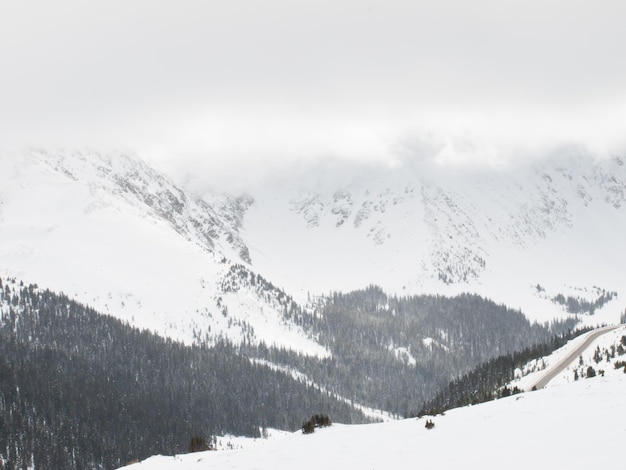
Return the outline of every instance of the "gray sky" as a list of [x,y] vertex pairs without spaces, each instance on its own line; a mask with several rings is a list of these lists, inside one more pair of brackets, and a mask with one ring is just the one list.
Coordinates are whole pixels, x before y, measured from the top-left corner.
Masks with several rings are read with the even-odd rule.
[[581,143],[600,153],[620,150],[626,142],[626,5],[623,0],[508,1],[504,0],[327,1],[269,0],[259,1],[57,0],[53,1],[2,0],[0,8],[0,145],[120,146],[133,149],[166,167],[191,164],[216,174],[242,164],[261,169],[266,163],[330,157],[364,159],[395,164],[425,149],[437,149],[440,159],[475,161],[530,154],[566,142]]

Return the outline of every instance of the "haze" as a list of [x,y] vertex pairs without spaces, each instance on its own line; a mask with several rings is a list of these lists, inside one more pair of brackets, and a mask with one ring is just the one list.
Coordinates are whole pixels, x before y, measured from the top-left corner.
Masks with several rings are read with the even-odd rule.
[[146,1],[28,1],[4,1],[0,6],[0,145],[4,150],[29,145],[112,147],[130,149],[179,177],[201,177],[216,184],[245,172],[258,176],[282,167],[327,159],[344,159],[398,165],[407,159],[427,157],[443,162],[493,162],[548,153],[564,145],[576,145],[600,156],[623,151],[626,116],[626,63],[623,59],[625,3],[620,1],[363,1]]

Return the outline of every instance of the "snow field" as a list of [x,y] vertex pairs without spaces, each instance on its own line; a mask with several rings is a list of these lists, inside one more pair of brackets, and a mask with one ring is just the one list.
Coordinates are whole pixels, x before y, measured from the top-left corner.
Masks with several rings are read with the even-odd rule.
[[198,453],[173,457],[157,456],[124,468],[131,470],[201,470],[213,468],[259,470],[317,469],[321,467],[333,469],[359,468],[376,469],[403,469],[426,468],[451,469],[469,468],[521,470],[531,468],[615,468],[623,459],[623,437],[626,430],[626,411],[623,406],[626,395],[626,376],[622,374],[590,379],[517,395],[475,406],[450,410],[443,416],[429,417],[435,422],[435,428],[427,431],[424,418],[365,425],[347,425],[335,424],[307,436],[299,432],[251,449]]

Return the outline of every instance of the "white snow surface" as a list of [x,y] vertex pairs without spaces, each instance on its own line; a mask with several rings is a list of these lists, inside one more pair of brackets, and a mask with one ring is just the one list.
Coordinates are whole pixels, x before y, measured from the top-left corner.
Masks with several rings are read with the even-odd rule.
[[326,356],[327,351],[295,325],[284,320],[279,306],[270,297],[257,295],[249,286],[240,285],[237,291],[224,294],[222,287],[234,263],[245,264],[238,253],[242,245],[236,230],[237,218],[236,205],[220,212],[190,199],[162,175],[149,168],[135,156],[84,153],[31,151],[22,155],[0,158],[0,276],[16,278],[60,292],[99,311],[128,321],[132,324],[187,343],[204,340],[211,343],[223,337],[238,343],[247,335],[250,342],[263,341],[307,354]]
[[[251,190],[250,196],[234,197],[207,192],[203,200],[195,198],[133,155],[90,152],[38,150],[0,157],[0,276],[14,277],[64,293],[78,301],[168,337],[186,342],[229,340],[271,343],[309,355],[328,356],[327,350],[284,316],[275,295],[241,282],[234,291],[224,291],[232,267],[238,264],[260,275],[304,305],[309,297],[376,284],[397,295],[432,293],[450,295],[471,291],[523,312],[532,320],[545,321],[566,316],[565,308],[550,300],[558,294],[578,296],[593,301],[603,289],[619,295],[584,320],[587,324],[615,323],[625,309],[626,251],[621,249],[626,228],[626,166],[621,158],[598,162],[585,154],[506,169],[447,168],[429,161],[393,168],[365,168],[351,166],[314,171]],[[410,351],[398,351],[399,356],[411,362]]]
[[549,355],[529,362],[517,372],[518,377],[509,384],[509,388],[517,387],[522,390],[529,390],[532,384],[538,380],[544,374],[558,366],[565,365],[564,369],[548,383],[546,387],[551,387],[574,382],[576,381],[574,371],[578,372],[579,380],[585,380],[586,369],[590,366],[600,374],[600,370],[605,376],[624,376],[624,366],[615,367],[616,362],[626,362],[626,354],[621,355],[617,353],[611,358],[601,353],[601,360],[595,361],[594,356],[595,350],[606,351],[617,350],[621,343],[625,351],[626,347],[622,342],[622,337],[626,337],[626,326],[621,326],[598,337],[578,356],[565,364],[561,364],[569,353],[583,343],[593,330],[577,337]]
[[[465,292],[477,293],[513,308],[519,308],[532,320],[544,321],[567,316],[564,306],[553,303],[548,295],[591,292],[597,287],[622,294],[586,319],[590,324],[615,323],[625,308],[624,297],[626,251],[620,248],[626,224],[626,166],[621,158],[600,161],[574,151],[568,156],[499,168],[446,167],[427,160],[394,168],[322,168],[306,174],[306,178],[285,179],[251,193],[255,201],[244,216],[242,236],[250,249],[256,268],[295,295],[357,289],[373,284],[398,295],[429,293],[453,295]],[[536,291],[537,284],[547,289],[543,293]]]
[[[155,456],[126,468],[130,470],[200,470],[213,468],[258,470],[317,469],[321,467],[333,469],[361,468],[366,469],[403,469],[426,468],[449,469],[469,468],[525,470],[529,468],[618,468],[623,459],[623,438],[626,432],[626,410],[623,405],[626,394],[626,373],[614,374],[555,385],[535,392],[529,392],[474,406],[455,409],[438,416],[364,425],[348,425],[334,424],[330,427],[318,429],[311,435],[303,435],[300,431],[249,449],[198,453],[174,456]],[[436,426],[430,430],[425,428],[426,419],[432,419]]]

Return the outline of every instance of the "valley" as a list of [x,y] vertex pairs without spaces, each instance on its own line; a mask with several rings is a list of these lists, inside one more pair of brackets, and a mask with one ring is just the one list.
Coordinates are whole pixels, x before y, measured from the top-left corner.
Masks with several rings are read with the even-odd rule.
[[[22,440],[5,432],[3,461],[81,468],[107,468],[157,452],[183,452],[190,433],[210,437],[234,434],[258,437],[276,430],[294,431],[311,412],[329,412],[346,424],[412,417],[450,383],[492,362],[561,341],[576,329],[620,322],[624,312],[619,234],[626,221],[623,209],[626,180],[620,158],[602,161],[575,154],[564,161],[546,161],[512,171],[479,168],[468,174],[427,161],[401,169],[361,168],[326,180],[323,172],[309,168],[309,177],[233,195],[187,190],[133,154],[32,150],[0,158],[0,275],[3,285],[1,334],[6,345],[4,411],[17,431],[40,419],[43,412],[59,418],[37,425],[47,431]],[[102,409],[128,410],[134,426],[121,432],[122,414],[110,412],[108,432],[135,444],[118,445],[113,437],[83,443],[75,436],[56,449],[51,438],[65,432],[59,423],[75,421],[78,412],[65,406],[61,396],[83,398],[75,387],[95,370],[102,370],[108,384],[89,378],[93,386],[107,390],[73,426],[102,419]],[[36,392],[18,399],[15,390],[38,390],[47,386],[17,380],[47,368],[60,371],[59,386],[50,396]],[[149,396],[170,424],[171,434],[145,417],[146,409],[138,405]],[[96,338],[96,354],[85,343],[90,323],[107,325]],[[128,389],[125,378],[146,374],[135,389]],[[231,400],[238,390],[255,391],[244,402]],[[514,372],[504,367],[496,382],[500,384]],[[14,414],[15,403],[22,403],[24,414]],[[39,443],[46,451],[27,456]],[[115,354],[124,352],[129,363],[124,365]],[[175,373],[177,360],[189,367]],[[111,455],[101,445],[118,447]]]

